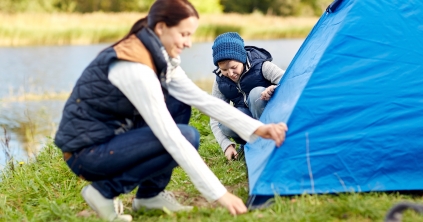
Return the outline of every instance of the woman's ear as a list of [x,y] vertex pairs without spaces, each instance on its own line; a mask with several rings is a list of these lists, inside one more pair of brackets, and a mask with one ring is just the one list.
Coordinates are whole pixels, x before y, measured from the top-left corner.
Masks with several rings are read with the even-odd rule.
[[163,33],[166,26],[167,25],[163,22],[159,22],[155,25],[154,30],[154,32],[159,36],[161,36]]

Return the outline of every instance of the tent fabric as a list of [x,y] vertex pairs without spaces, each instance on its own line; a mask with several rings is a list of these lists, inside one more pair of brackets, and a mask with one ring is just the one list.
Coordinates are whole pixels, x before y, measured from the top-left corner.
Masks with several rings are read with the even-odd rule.
[[287,69],[286,73],[264,111],[260,119],[264,123],[286,122],[289,128],[284,144],[278,149],[272,140],[260,139],[244,146],[249,178],[250,197],[281,195],[294,195],[306,193],[325,193],[414,190],[423,190],[423,5],[421,0],[398,1],[394,0],[369,1],[364,0],[338,0],[337,8],[323,14],[302,45]]

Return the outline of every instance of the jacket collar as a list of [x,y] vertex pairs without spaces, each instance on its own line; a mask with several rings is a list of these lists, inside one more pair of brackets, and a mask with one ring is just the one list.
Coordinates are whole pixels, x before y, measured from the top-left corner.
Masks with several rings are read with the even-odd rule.
[[180,57],[174,58],[170,58],[160,40],[154,32],[148,27],[144,27],[144,28],[140,30],[137,34],[137,36],[145,46],[149,52],[150,52],[157,70],[157,74],[159,78],[161,84],[164,89],[167,90],[167,82],[169,81],[167,78],[167,74],[180,65]]

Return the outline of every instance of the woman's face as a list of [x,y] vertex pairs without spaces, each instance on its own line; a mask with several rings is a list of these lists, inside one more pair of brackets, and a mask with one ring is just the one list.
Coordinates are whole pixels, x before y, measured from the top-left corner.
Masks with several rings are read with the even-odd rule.
[[177,26],[169,27],[163,22],[159,22],[155,27],[155,32],[158,36],[167,52],[170,57],[174,58],[180,55],[183,49],[191,47],[192,42],[191,41],[191,36],[196,30],[198,26],[198,17],[192,16],[185,19],[181,20]]
[[229,60],[227,61],[219,62],[218,65],[220,69],[222,74],[227,77],[231,79],[232,81],[236,82],[239,80],[240,76],[242,73],[244,68],[243,63],[240,62],[235,60]]

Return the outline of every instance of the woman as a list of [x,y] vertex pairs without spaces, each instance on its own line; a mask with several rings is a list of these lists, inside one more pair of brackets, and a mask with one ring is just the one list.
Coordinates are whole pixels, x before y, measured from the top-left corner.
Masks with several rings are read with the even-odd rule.
[[210,201],[217,201],[235,215],[245,213],[247,209],[241,199],[228,192],[203,161],[197,152],[199,145],[199,133],[188,125],[192,106],[228,125],[248,142],[259,136],[273,139],[279,147],[285,138],[286,125],[282,123],[265,125],[245,115],[221,101],[200,90],[185,74],[179,65],[179,55],[184,48],[191,46],[191,36],[197,28],[199,16],[194,7],[187,0],[157,0],[151,7],[147,16],[134,24],[127,36],[99,54],[84,71],[75,86],[65,106],[62,119],[55,140],[56,145],[63,151],[65,160],[74,173],[80,177],[93,182],[81,191],[83,198],[102,219],[131,221],[131,215],[122,215],[115,209],[113,199],[123,193],[128,193],[138,186],[138,190],[132,204],[134,211],[141,208],[154,209],[167,209],[174,211],[192,209],[178,203],[170,192],[164,190],[170,179],[173,168],[179,165],[185,170],[198,190]]

